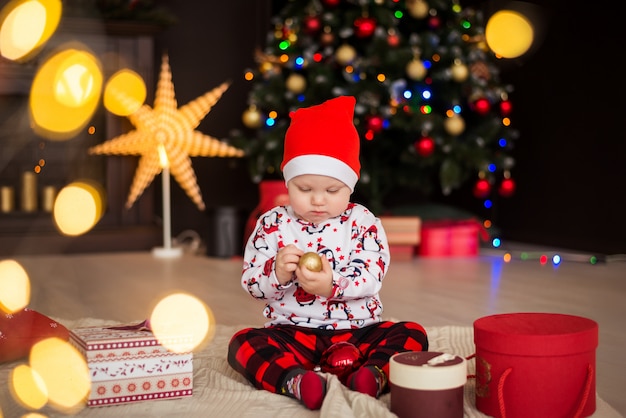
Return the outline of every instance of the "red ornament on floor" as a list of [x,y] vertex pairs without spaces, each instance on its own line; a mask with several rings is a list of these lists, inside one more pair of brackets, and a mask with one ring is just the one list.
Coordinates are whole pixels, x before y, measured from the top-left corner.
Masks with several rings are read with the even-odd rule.
[[338,376],[340,380],[346,377],[360,366],[362,362],[362,354],[356,346],[346,341],[336,343],[330,346],[322,355],[320,363],[321,371],[333,374]]

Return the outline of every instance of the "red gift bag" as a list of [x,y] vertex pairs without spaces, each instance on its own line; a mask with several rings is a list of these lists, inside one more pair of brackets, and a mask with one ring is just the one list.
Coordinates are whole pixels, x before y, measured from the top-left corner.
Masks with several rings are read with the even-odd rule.
[[577,418],[591,416],[595,411],[595,353],[598,343],[598,324],[593,320],[571,315],[544,313],[512,313],[484,317],[474,321],[474,340],[476,347],[476,406],[479,411],[496,418]]
[[5,362],[14,361],[26,357],[29,353],[32,346],[38,342],[47,338],[59,338],[65,341],[69,341],[69,332],[66,327],[45,315],[28,308],[25,308],[17,312],[8,314],[0,309],[0,363]]

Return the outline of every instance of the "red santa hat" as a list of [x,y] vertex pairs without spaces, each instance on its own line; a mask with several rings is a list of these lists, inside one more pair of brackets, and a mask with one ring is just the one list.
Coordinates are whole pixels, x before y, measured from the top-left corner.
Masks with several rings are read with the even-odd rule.
[[307,174],[325,175],[338,179],[344,183],[353,191],[360,174],[360,165],[359,158],[360,142],[358,133],[353,122],[356,99],[351,96],[340,96],[318,105],[298,109],[290,114],[291,123],[285,135],[284,154],[281,168],[286,183],[296,176]]

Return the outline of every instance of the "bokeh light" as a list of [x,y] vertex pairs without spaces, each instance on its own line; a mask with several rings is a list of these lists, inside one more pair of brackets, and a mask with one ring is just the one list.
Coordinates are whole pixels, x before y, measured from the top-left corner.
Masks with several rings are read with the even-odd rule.
[[7,3],[0,12],[0,55],[9,60],[17,61],[26,59],[38,51],[40,47],[48,41],[57,28],[61,17],[62,5],[61,0],[15,0]]
[[215,321],[212,311],[201,301],[194,296],[183,293],[175,293],[160,300],[153,310],[150,319],[150,325],[153,333],[161,345],[174,352],[181,353],[190,352],[206,345],[213,337],[215,333]]
[[69,47],[48,58],[36,73],[31,89],[29,104],[33,127],[38,134],[48,139],[55,140],[64,140],[72,138],[87,124],[93,115],[99,103],[102,87],[102,73],[100,63],[90,52],[76,48]]
[[69,184],[60,190],[55,200],[53,211],[53,218],[58,229],[62,234],[70,236],[75,236],[83,234],[93,228],[100,221],[106,205],[103,188],[94,182],[78,181]]
[[25,364],[21,364],[12,369],[9,379],[9,385],[13,399],[25,408],[32,410],[36,410],[41,408],[47,404],[48,400],[48,392],[44,381],[38,373],[29,366]]
[[147,93],[145,82],[141,76],[132,70],[127,69],[123,69],[111,76],[105,86],[103,100],[105,108],[112,113],[119,116],[127,116],[135,112],[145,101]]
[[66,413],[75,413],[84,407],[91,388],[89,369],[83,356],[69,343],[59,338],[48,338],[36,343],[31,349],[29,360],[30,366],[42,379],[48,392],[49,404],[55,408]]
[[515,58],[520,56],[527,52],[532,45],[534,37],[534,30],[532,25],[528,19],[520,13],[510,10],[500,10],[492,15],[489,19],[485,28],[485,36],[489,48],[497,54],[504,58]]
[[2,260],[0,263],[0,310],[6,313],[14,313],[28,306],[30,299],[30,281],[27,273],[21,265],[16,260]]

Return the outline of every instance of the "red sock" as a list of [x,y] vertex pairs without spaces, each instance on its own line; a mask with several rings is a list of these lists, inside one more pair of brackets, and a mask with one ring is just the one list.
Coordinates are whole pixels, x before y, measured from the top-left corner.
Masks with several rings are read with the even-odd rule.
[[312,371],[307,371],[300,373],[292,374],[288,376],[281,390],[282,393],[297,399],[307,408],[311,410],[317,410],[321,408],[326,392],[326,381],[323,377]]
[[350,389],[363,393],[376,398],[382,393],[386,383],[386,376],[383,371],[376,367],[371,367],[369,366],[360,368],[349,376],[347,381]]

